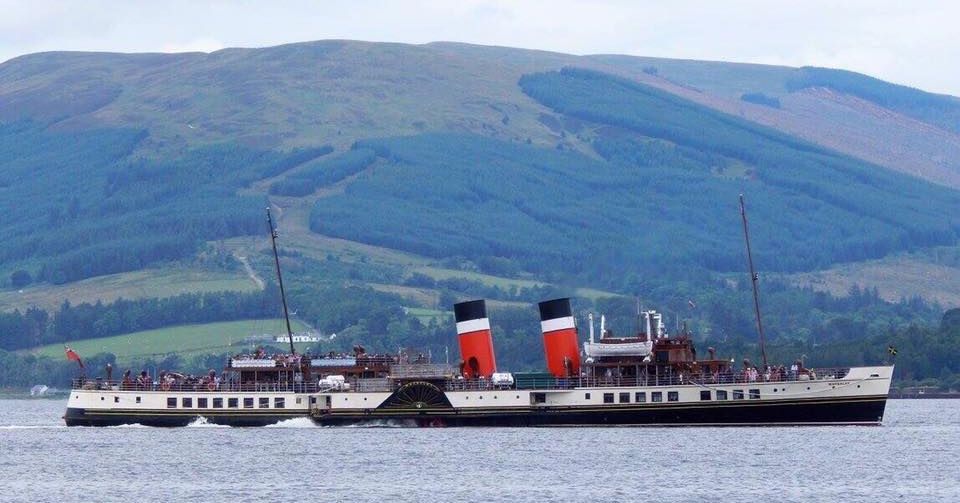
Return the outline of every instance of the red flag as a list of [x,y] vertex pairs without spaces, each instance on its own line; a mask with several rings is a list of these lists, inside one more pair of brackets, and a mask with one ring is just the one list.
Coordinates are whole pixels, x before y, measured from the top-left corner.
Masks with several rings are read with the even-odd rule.
[[65,346],[66,358],[70,360],[78,362],[80,368],[85,368],[80,357],[75,351],[70,348]]

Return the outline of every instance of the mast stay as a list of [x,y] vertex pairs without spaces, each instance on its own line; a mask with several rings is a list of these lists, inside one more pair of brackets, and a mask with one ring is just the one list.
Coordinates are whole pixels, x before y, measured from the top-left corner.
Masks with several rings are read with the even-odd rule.
[[751,279],[756,319],[759,336],[759,343],[764,370],[766,370],[767,364],[767,356],[765,350],[765,340],[760,310],[758,284],[759,276],[755,271],[753,262],[748,230],[748,225],[743,194],[739,194],[739,199],[748,261]]
[[290,348],[291,355],[296,353],[293,341],[293,337],[283,283],[282,278],[276,241],[277,235],[272,219],[270,208],[268,206],[266,210],[270,232],[272,248],[275,261],[276,270],[283,308],[284,315]]

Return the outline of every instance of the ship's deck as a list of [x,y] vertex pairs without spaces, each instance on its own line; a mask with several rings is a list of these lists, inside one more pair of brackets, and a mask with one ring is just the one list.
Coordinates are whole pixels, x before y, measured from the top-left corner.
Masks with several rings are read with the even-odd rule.
[[791,374],[770,378],[760,375],[754,380],[742,374],[645,376],[639,377],[620,377],[616,376],[559,378],[534,375],[525,378],[523,374],[516,374],[517,380],[511,384],[496,383],[488,379],[465,379],[452,375],[440,366],[425,366],[420,370],[414,365],[405,365],[396,367],[396,372],[384,378],[353,378],[344,380],[345,386],[332,387],[320,385],[316,382],[243,382],[223,381],[218,383],[184,382],[139,384],[84,378],[74,379],[72,389],[118,391],[213,393],[236,392],[287,392],[309,394],[327,392],[392,392],[403,384],[415,380],[430,381],[445,391],[459,391],[509,389],[544,390],[564,390],[580,388],[601,388],[672,387],[686,385],[748,384],[752,383],[793,382],[832,380],[844,379],[849,373],[851,368],[829,368],[807,369],[801,374]]

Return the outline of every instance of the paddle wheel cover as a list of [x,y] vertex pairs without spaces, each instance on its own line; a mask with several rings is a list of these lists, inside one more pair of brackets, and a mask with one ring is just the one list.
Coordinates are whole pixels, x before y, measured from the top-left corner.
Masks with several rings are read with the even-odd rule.
[[453,407],[442,390],[432,383],[421,381],[415,381],[403,385],[381,404],[377,409],[401,409],[414,410],[437,409],[448,409]]

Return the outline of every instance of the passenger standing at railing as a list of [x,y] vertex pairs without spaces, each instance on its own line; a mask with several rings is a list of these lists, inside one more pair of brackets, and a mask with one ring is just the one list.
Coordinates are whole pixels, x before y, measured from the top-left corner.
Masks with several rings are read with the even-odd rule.
[[150,377],[146,370],[142,370],[137,379],[137,383],[138,389],[150,389],[151,383]]
[[131,377],[131,369],[126,369],[123,375],[121,386],[121,389],[132,389],[133,385],[133,381]]

